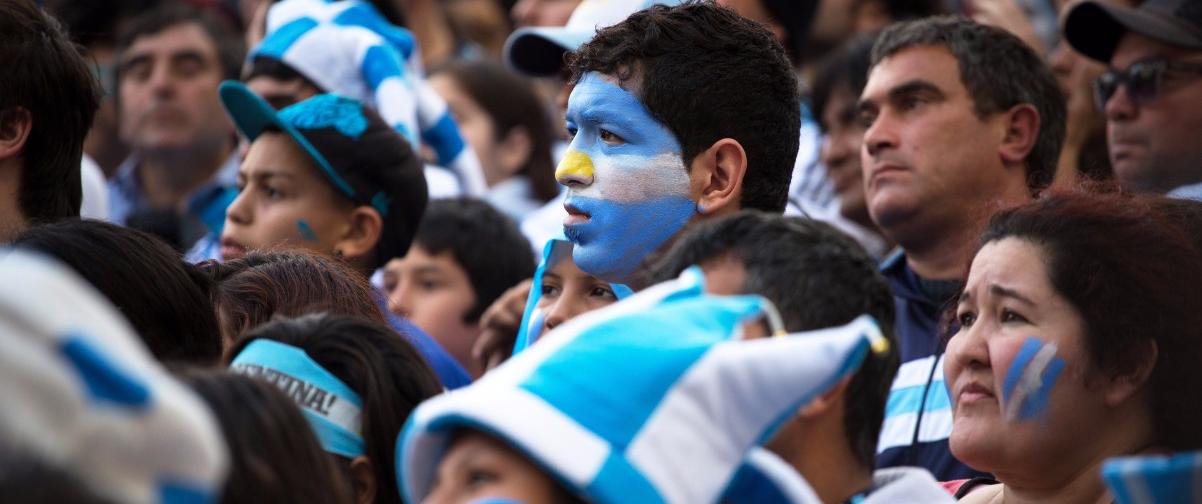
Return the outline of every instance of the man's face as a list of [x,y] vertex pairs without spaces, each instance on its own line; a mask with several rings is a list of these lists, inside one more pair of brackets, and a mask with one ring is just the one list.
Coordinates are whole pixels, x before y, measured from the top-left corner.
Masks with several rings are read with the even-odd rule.
[[910,223],[936,222],[974,211],[998,193],[1004,177],[1024,177],[1023,171],[1005,170],[998,149],[1007,132],[1001,113],[982,121],[976,114],[972,98],[962,83],[957,61],[946,48],[935,46],[917,46],[900,51],[878,63],[872,70],[860,100],[860,120],[866,128],[861,156],[864,188],[869,212],[873,220],[887,232],[892,228]]
[[857,96],[852,95],[852,91],[847,85],[839,85],[834,88],[825,107],[821,112],[821,121],[825,133],[820,153],[820,159],[828,171],[834,187],[840,198],[840,211],[843,216],[860,223],[869,223],[866,206],[860,154],[863,142],[865,128],[861,125],[857,112]]
[[[1198,132],[1202,130],[1202,75],[1169,71],[1163,74],[1155,97],[1137,105],[1132,101],[1129,87],[1124,84],[1106,102],[1105,109],[1110,157],[1115,175],[1124,186],[1135,190],[1164,192],[1185,184],[1202,182],[1202,145],[1198,141]],[[1120,41],[1110,63],[1112,69],[1125,70],[1135,63],[1159,60],[1177,61],[1198,64],[1202,63],[1202,51],[1175,48],[1134,33],[1127,33]]]
[[573,138],[556,172],[557,180],[569,188],[565,206],[569,214],[564,223],[565,234],[574,243],[573,258],[580,269],[605,281],[621,282],[632,274],[645,258],[681,229],[695,213],[696,205],[691,195],[689,173],[682,160],[680,145],[670,130],[651,116],[638,98],[618,85],[614,79],[597,73],[587,73],[575,87],[568,102],[566,125]]
[[212,149],[233,138],[233,128],[219,101],[217,88],[223,76],[216,44],[198,24],[186,22],[137,39],[120,58],[119,115],[121,137],[135,149],[150,150]]

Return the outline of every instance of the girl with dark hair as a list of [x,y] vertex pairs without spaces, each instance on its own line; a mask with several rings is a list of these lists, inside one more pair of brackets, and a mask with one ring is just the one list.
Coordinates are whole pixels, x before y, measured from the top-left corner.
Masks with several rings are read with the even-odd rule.
[[452,63],[429,79],[429,85],[445,99],[461,132],[478,156],[490,189],[484,198],[507,215],[518,221],[556,196],[560,190],[554,176],[555,165],[552,156],[553,135],[549,116],[530,83],[495,62]]
[[206,262],[201,265],[215,282],[212,295],[225,349],[234,346],[243,335],[276,317],[297,317],[305,314],[323,312],[354,317],[390,327],[416,348],[447,386],[452,388],[470,382],[464,370],[438,343],[407,321],[386,312],[382,305],[385,301],[376,297],[367,280],[343,262],[327,256],[301,250],[252,252],[238,259],[224,263]]
[[397,504],[401,502],[395,476],[395,441],[414,407],[442,390],[438,380],[417,351],[384,325],[356,318],[319,314],[271,322],[252,332],[233,349],[231,371],[261,377],[279,386],[301,407],[322,445],[334,458],[352,483],[357,503]]
[[983,236],[956,309],[957,328],[948,341],[945,370],[954,419],[949,448],[956,457],[973,468],[993,473],[1001,483],[969,493],[964,502],[1042,501],[1098,502],[1109,499],[1098,470],[1106,459],[1119,456],[1196,450],[1202,447],[1202,403],[1194,399],[1202,381],[1196,367],[1202,359],[1202,260],[1187,231],[1156,199],[1107,194],[1059,193],[995,215]]
[[289,397],[271,385],[259,380],[222,371],[188,370],[178,374],[212,409],[219,422],[231,456],[231,468],[222,493],[221,503],[284,502],[303,504],[350,503],[350,490],[340,470],[325,453],[299,410]]

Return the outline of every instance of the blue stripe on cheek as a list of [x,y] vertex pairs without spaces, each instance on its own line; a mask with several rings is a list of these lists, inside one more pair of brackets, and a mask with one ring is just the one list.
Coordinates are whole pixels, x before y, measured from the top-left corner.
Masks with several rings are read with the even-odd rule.
[[1043,413],[1047,409],[1051,392],[1065,366],[1065,362],[1059,358],[1054,358],[1048,365],[1042,374],[1040,388],[1030,394],[1021,406],[1019,414],[1019,418],[1025,420],[1033,418]]
[[1031,337],[1026,340],[1014,358],[1008,370],[1003,387],[1003,400],[1008,402],[1025,369],[1035,355],[1043,345],[1038,338]]

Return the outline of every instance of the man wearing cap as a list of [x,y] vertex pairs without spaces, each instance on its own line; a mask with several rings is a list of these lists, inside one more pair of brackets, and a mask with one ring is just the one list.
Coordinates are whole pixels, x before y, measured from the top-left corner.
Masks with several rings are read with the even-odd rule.
[[1066,16],[1064,37],[1077,51],[1110,67],[1095,83],[1095,100],[1106,116],[1110,158],[1116,177],[1128,189],[1202,199],[1202,143],[1198,143],[1198,132],[1202,130],[1202,3],[1192,0],[1148,0],[1138,7],[1126,7],[1094,0],[1077,4]]

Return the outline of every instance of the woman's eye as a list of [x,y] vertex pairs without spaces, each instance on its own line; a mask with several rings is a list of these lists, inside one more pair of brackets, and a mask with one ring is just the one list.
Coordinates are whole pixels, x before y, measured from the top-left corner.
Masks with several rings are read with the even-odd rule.
[[1027,319],[1018,313],[1008,309],[1003,309],[1000,319],[1003,323],[1011,322],[1028,323]]
[[608,144],[620,144],[626,142],[621,137],[609,131],[604,129],[600,129],[599,132],[600,139],[604,142]]
[[549,284],[544,284],[541,288],[541,295],[544,297],[557,297],[560,292],[560,288],[557,286]]
[[961,327],[965,329],[972,326],[976,319],[976,315],[970,312],[965,312],[958,315],[957,319]]

